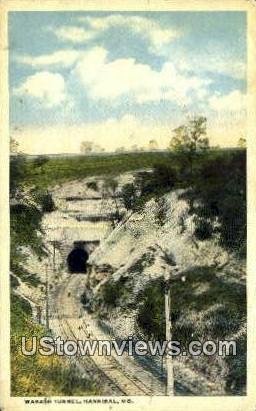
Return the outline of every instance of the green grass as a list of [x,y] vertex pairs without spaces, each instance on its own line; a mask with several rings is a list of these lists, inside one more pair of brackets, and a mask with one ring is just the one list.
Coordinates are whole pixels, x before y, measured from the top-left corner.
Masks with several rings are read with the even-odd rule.
[[127,285],[128,280],[128,277],[121,277],[116,281],[110,280],[105,283],[102,287],[101,291],[102,295],[102,298],[105,304],[110,307],[116,307],[125,304],[126,299],[128,299],[130,295],[131,291],[128,284]]
[[100,395],[100,392],[93,382],[81,377],[75,367],[71,365],[67,359],[55,355],[49,357],[40,355],[37,351],[34,356],[24,356],[21,351],[21,337],[25,335],[29,342],[34,335],[38,338],[49,334],[43,327],[33,322],[31,318],[31,310],[30,306],[27,302],[12,293],[11,298],[11,392],[12,396],[35,396],[68,395]]
[[[173,280],[171,284],[171,289],[172,307],[174,323],[179,323],[186,312],[188,320],[190,317],[190,312],[192,311],[198,314],[210,309],[214,309],[204,317],[205,323],[209,320],[211,324],[210,330],[205,326],[199,329],[199,324],[194,324],[194,332],[198,337],[202,337],[223,338],[230,332],[236,332],[240,325],[245,321],[246,311],[246,290],[245,286],[240,284],[232,285],[216,275],[216,269],[207,267],[198,267],[182,273],[186,279],[185,283],[178,279]],[[142,295],[138,295],[138,302],[142,299],[143,303],[140,307],[140,313],[145,313],[153,321],[155,317],[155,311],[160,313],[164,317],[164,282],[160,279],[149,283],[145,288]],[[198,294],[197,290],[202,285],[207,285],[206,289]],[[184,340],[182,335],[179,332],[176,338]],[[153,327],[149,320],[148,326]],[[140,314],[140,319],[143,320],[143,315]],[[159,322],[164,326],[164,320]],[[161,333],[164,338],[164,328]],[[145,331],[147,331],[147,324],[145,324]],[[159,330],[155,335],[159,337]]]
[[51,158],[39,170],[34,167],[33,160],[28,160],[27,162],[25,182],[29,184],[35,184],[42,187],[49,187],[55,184],[74,179],[82,179],[89,176],[106,175],[117,175],[123,172],[144,168],[150,168],[155,161],[168,161],[169,158],[168,153],[133,153],[127,154],[99,156],[81,156],[57,158]]
[[[84,155],[71,157],[58,157],[50,158],[40,167],[35,166],[35,160],[31,159],[27,159],[24,181],[28,184],[36,185],[42,188],[48,188],[58,183],[75,179],[82,179],[89,176],[108,175],[117,175],[121,173],[141,169],[150,169],[155,163],[170,164],[174,167],[178,167],[180,162],[179,158],[175,155],[167,151],[160,152],[150,152],[130,153],[87,156]],[[231,149],[229,150],[211,150],[208,154],[208,158],[214,158],[222,153],[225,156],[235,151]],[[201,160],[197,160],[197,166],[199,166]]]
[[[171,298],[172,340],[179,341],[186,349],[189,342],[193,340],[205,341],[210,340],[215,341],[229,339],[246,324],[246,286],[241,284],[232,284],[217,275],[215,268],[203,267],[196,267],[182,273],[185,278],[185,283],[179,278],[172,281],[170,290]],[[164,283],[162,278],[149,282],[137,298],[139,309],[137,320],[139,326],[148,338],[165,340],[164,293]],[[226,377],[226,391],[235,395],[244,392],[246,376],[246,333],[242,333],[236,341],[237,345],[237,356],[223,358],[228,367],[228,373]],[[207,358],[202,356],[196,365],[210,375],[213,365]],[[225,276],[229,277],[228,271]]]
[[144,253],[138,260],[134,262],[135,263],[128,268],[128,273],[131,274],[136,273],[140,273],[147,267],[151,266],[154,262],[154,254],[152,253]]

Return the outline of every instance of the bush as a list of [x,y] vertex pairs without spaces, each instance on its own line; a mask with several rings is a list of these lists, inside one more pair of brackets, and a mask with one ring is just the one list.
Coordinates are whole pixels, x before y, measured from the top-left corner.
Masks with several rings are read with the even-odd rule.
[[161,341],[165,340],[165,336],[164,295],[164,283],[162,279],[158,279],[147,284],[144,290],[138,297],[138,302],[143,301],[139,308],[139,311],[137,319],[138,324],[148,337],[157,340]]
[[41,229],[41,225],[42,213],[38,208],[32,205],[16,204],[10,207],[11,233],[11,245],[14,251],[15,247],[24,246],[29,246],[34,251],[40,254],[42,250],[42,240],[40,236]]
[[226,362],[229,368],[229,371],[226,382],[226,390],[229,395],[246,395],[246,390],[247,374],[246,370],[247,344],[247,338],[246,333],[242,333],[236,342],[237,346],[237,351],[238,355],[234,356],[230,356],[226,358]]
[[169,164],[158,163],[153,166],[153,170],[151,173],[145,172],[138,175],[135,182],[137,186],[140,190],[142,196],[150,194],[162,193],[173,188],[177,181],[177,176],[176,172]]
[[[208,158],[208,162],[202,163],[196,179],[194,179],[192,190],[186,192],[185,197],[192,202],[191,211],[195,212],[199,218],[208,219],[217,217],[220,224],[219,230],[220,236],[220,245],[236,253],[240,256],[245,257],[246,251],[246,152],[241,150],[236,152],[227,153],[223,156],[212,159]],[[210,235],[211,229],[207,223],[201,222],[198,232],[198,235],[202,237]],[[193,200],[200,200],[201,206],[193,209]]]
[[166,220],[167,216],[168,209],[168,205],[164,197],[161,197],[157,199],[157,204],[156,219],[156,223],[160,225],[161,226],[163,226]]
[[26,172],[26,159],[24,155],[19,154],[10,158],[10,192],[11,196],[15,196],[19,190],[21,188],[25,178]]
[[171,166],[159,163],[155,165],[154,164],[152,178],[153,176],[153,181],[152,181],[158,189],[172,189],[177,181],[177,176],[176,172]]
[[91,189],[95,191],[99,190],[98,189],[98,186],[96,181],[90,181],[92,182],[87,182],[86,184],[87,188]]
[[54,201],[51,193],[47,192],[47,193],[42,194],[39,201],[40,201],[42,212],[47,213],[52,212],[56,209]]
[[[178,181],[177,174],[174,168],[173,168],[168,164],[158,163],[153,165],[153,172],[146,172],[146,171],[138,173],[137,174],[134,184],[135,188],[132,193],[132,209],[140,211],[145,204],[149,200],[154,197],[159,197],[167,191],[173,189]],[[132,190],[130,186],[128,190]]]
[[136,203],[137,196],[136,193],[136,188],[134,184],[130,183],[123,185],[121,192],[121,195],[124,205],[127,210],[133,209]]
[[196,219],[196,227],[194,233],[195,237],[199,240],[203,241],[212,237],[213,232],[213,228],[210,222],[202,219]]
[[121,301],[120,300],[124,298],[128,293],[129,295],[129,289],[126,287],[124,285],[127,280],[127,278],[126,277],[122,277],[117,281],[111,281],[111,280],[105,283],[102,288],[102,295],[104,303],[109,306],[115,307],[119,306]]
[[49,161],[49,158],[47,156],[41,155],[37,157],[34,161],[34,163],[33,161],[35,167],[41,167]]
[[117,301],[118,297],[117,294],[118,288],[114,282],[109,282],[105,284],[102,291],[103,293],[103,297],[104,301],[107,305],[114,306],[115,308]]

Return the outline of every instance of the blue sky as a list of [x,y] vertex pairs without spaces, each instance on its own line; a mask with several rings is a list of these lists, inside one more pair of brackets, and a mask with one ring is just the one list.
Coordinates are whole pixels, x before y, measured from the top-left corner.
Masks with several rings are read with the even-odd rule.
[[171,130],[185,121],[187,117],[196,114],[206,115],[209,123],[209,136],[212,144],[233,145],[245,133],[246,77],[246,12],[241,12],[10,12],[9,17],[9,31],[10,117],[12,134],[25,152],[79,152],[81,141],[85,140],[92,141],[108,150],[123,146],[128,148],[136,144],[146,148],[150,139],[156,139],[159,147],[166,147],[171,137]]

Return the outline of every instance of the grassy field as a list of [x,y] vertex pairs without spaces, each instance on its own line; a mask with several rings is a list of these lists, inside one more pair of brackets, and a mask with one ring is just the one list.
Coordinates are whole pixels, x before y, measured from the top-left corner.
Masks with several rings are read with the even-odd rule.
[[[121,173],[141,169],[150,169],[155,163],[168,164],[175,168],[179,166],[182,160],[170,152],[166,151],[157,152],[146,152],[100,155],[88,155],[68,157],[50,157],[43,164],[38,166],[35,159],[25,157],[25,174],[23,180],[28,184],[32,184],[44,188],[48,188],[55,184],[74,179],[81,179],[89,176],[100,175],[117,175]],[[207,156],[207,161],[218,156],[230,156],[236,149],[220,150],[210,150]],[[201,160],[197,161],[197,167],[200,166]]]

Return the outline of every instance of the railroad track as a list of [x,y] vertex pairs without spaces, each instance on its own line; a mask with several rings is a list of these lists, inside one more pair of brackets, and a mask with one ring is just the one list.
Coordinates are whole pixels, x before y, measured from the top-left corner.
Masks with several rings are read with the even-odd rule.
[[[99,368],[111,379],[116,382],[123,393],[124,391],[126,395],[153,395],[153,391],[148,387],[141,381],[133,375],[130,375],[128,371],[112,356],[107,356],[95,355],[97,356],[90,357]],[[72,329],[72,325],[77,329],[77,323],[72,324],[72,318],[68,320],[64,320],[75,338],[77,337]],[[80,339],[88,339],[88,335],[85,329],[81,327],[81,333],[79,336]],[[94,340],[98,340],[95,337]]]
[[[75,357],[75,361],[80,369],[84,369],[88,374],[88,368],[97,369],[114,395],[148,395],[146,396],[154,395],[154,391],[136,377],[128,372],[113,356],[98,355],[98,351],[95,355],[83,357],[78,355]],[[88,339],[88,334],[85,327],[80,325],[84,324],[84,320],[80,318],[80,311],[77,307],[77,301],[74,302],[72,296],[68,297],[69,290],[72,290],[76,284],[77,278],[74,276],[65,281],[58,294],[55,301],[55,311],[54,320],[51,321],[51,326],[54,332],[60,334],[63,339],[81,340]],[[97,338],[93,337],[95,341]]]
[[[73,361],[80,371],[97,382],[95,376],[96,372],[99,379],[104,386],[108,388],[106,395],[127,395],[119,386],[116,382],[107,375],[106,372],[98,367],[90,356],[85,358],[81,356],[76,356],[74,357],[70,357],[72,362]],[[64,340],[73,339],[74,341],[75,336],[70,328],[68,324],[65,320],[61,320],[59,323],[60,334]]]

